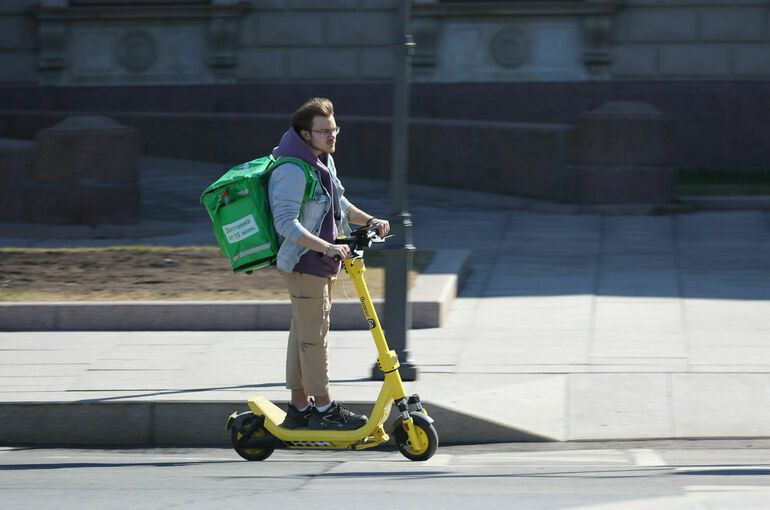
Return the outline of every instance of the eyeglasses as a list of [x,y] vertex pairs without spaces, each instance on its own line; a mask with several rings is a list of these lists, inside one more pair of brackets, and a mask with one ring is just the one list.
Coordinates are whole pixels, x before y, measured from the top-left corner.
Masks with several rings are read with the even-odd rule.
[[311,130],[313,132],[319,133],[326,137],[332,136],[337,136],[341,130],[342,129],[338,126],[333,129]]

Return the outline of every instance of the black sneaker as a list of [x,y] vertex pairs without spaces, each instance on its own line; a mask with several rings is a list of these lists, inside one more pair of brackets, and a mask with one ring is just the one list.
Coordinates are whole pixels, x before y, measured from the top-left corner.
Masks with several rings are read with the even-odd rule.
[[288,410],[281,426],[288,429],[307,428],[314,407],[312,399],[308,407],[305,411],[300,411],[290,403],[288,405]]
[[342,405],[332,401],[331,407],[324,412],[320,412],[314,407],[311,414],[308,426],[310,429],[341,430],[352,430],[362,427],[367,421],[367,416],[353,413]]

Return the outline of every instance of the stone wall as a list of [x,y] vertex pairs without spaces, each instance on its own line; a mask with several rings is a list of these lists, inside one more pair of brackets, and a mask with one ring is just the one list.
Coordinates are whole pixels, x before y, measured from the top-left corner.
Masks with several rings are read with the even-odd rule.
[[[763,105],[770,104],[770,80],[663,81],[624,80],[616,82],[598,81],[537,83],[528,82],[506,83],[413,84],[411,115],[419,118],[559,124],[575,124],[583,113],[611,101],[644,101],[673,116],[678,143],[676,159],[681,166],[693,168],[770,168],[770,120]],[[310,96],[321,95],[332,98],[339,116],[365,116],[388,117],[392,109],[391,85],[387,84],[264,84],[260,85],[214,85],[210,86],[42,88],[6,87],[0,95],[0,111],[26,111],[30,114],[0,115],[0,137],[32,139],[38,131],[53,124],[38,124],[35,119],[67,112],[114,115],[121,112],[186,113],[190,121],[188,129],[197,124],[205,132],[205,116],[210,113],[275,114],[279,130],[287,125],[290,113]],[[193,154],[198,148],[191,144],[188,149]],[[208,137],[221,136],[211,129]]]
[[[7,0],[0,3],[0,85],[19,84],[68,85],[259,83],[384,82],[392,78],[392,45],[397,36],[397,0],[203,0],[186,3],[159,0],[140,2],[94,2],[71,0]],[[766,0],[610,0],[454,3],[413,0],[413,33],[417,46],[413,60],[415,81],[452,83],[459,82],[559,81],[633,79],[770,79],[770,11]]]
[[767,0],[628,0],[626,6],[618,12],[612,51],[612,76],[616,78],[676,79],[731,78],[768,78],[770,74],[770,11]]
[[241,22],[241,46],[238,53],[238,82],[279,82],[293,80],[320,82],[333,82],[387,80],[392,76],[393,53],[391,49],[397,32],[396,13],[397,0],[250,0],[251,9]]
[[38,0],[10,0],[0,2],[0,63],[0,85],[31,84],[38,84],[37,62],[39,45],[37,41],[36,25],[34,20],[28,13],[26,9],[39,3]]
[[304,81],[308,82],[389,80],[392,75],[392,45],[395,39],[396,0],[253,0],[249,1],[217,0],[184,3],[158,0],[153,2],[82,2],[63,0],[13,0],[0,6],[0,48],[5,65],[0,67],[0,84],[37,83],[45,85],[188,84]]
[[[672,137],[659,136],[657,141],[643,140],[637,135],[655,133],[664,125],[655,115],[641,123],[633,118],[639,110],[617,110],[611,106],[591,114],[600,122],[595,125],[568,125],[413,118],[410,122],[409,182],[413,183],[491,192],[561,201],[589,203],[665,202],[673,199]],[[146,155],[222,162],[222,170],[269,153],[288,127],[285,115],[263,114],[139,114],[123,112],[110,115],[116,120],[141,132],[143,142],[142,151]],[[361,117],[338,115],[337,120],[343,129],[335,156],[342,175],[388,181],[390,173],[390,119],[386,117]],[[0,120],[17,128],[16,133],[33,132],[60,120],[56,113],[0,112]],[[608,156],[596,145],[612,143],[617,149]],[[601,179],[610,181],[610,186],[602,186]],[[656,167],[667,165],[662,174]]]
[[35,160],[35,143],[30,141],[6,139],[0,138],[0,205],[0,220],[18,220],[22,218],[23,195],[25,175],[34,168]]

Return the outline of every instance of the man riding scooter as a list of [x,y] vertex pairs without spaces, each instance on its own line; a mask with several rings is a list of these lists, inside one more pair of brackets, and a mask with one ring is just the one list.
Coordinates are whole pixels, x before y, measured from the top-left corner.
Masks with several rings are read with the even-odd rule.
[[288,340],[286,364],[286,388],[291,390],[291,399],[283,426],[290,429],[305,428],[324,430],[352,430],[364,426],[367,416],[356,414],[332,399],[329,388],[328,365],[328,336],[333,285],[340,270],[340,262],[351,255],[348,245],[333,243],[337,237],[350,231],[348,223],[373,226],[382,238],[391,230],[388,221],[376,218],[354,206],[346,198],[332,158],[340,128],[336,123],[332,102],[325,98],[312,98],[293,114],[290,126],[273,152],[274,157],[287,156],[301,159],[310,165],[319,183],[312,197],[303,202],[306,177],[299,165],[288,163],[281,165],[271,174],[268,191],[275,228],[281,242],[277,257],[277,267],[288,288],[292,304],[292,321]]

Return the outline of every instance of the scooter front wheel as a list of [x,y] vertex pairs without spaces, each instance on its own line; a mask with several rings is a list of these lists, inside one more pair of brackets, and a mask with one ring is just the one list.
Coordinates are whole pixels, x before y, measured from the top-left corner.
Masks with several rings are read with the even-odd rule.
[[429,459],[433,456],[437,449],[439,441],[438,434],[434,426],[431,424],[415,420],[413,423],[416,434],[419,440],[420,445],[412,445],[409,440],[407,432],[403,428],[402,424],[398,423],[393,433],[396,444],[400,452],[408,459],[414,461],[424,461]]
[[[236,452],[243,458],[250,461],[261,461],[267,459],[274,452],[274,448],[269,447],[257,448],[247,448],[242,445],[244,438],[244,434],[239,430],[231,429],[231,441]],[[262,425],[253,429],[245,439],[249,439],[262,436],[266,436],[268,433]],[[258,417],[254,416],[244,421],[243,426],[243,431],[248,431],[252,429],[252,424]]]

